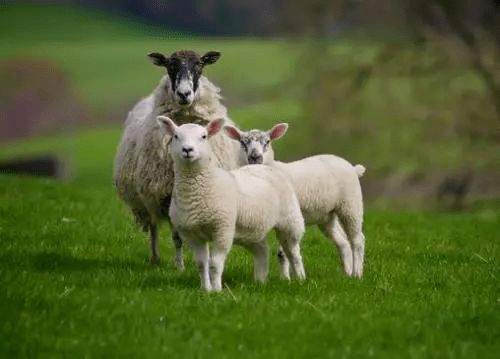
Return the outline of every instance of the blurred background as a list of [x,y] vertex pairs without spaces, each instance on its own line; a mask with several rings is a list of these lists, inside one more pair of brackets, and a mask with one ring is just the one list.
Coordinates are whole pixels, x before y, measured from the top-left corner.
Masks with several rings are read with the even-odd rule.
[[500,3],[495,0],[252,0],[134,0],[4,1],[0,5],[0,171],[28,168],[38,173],[52,175],[83,187],[112,189],[112,162],[127,113],[140,98],[150,94],[164,72],[148,62],[146,54],[155,50],[168,54],[181,49],[190,49],[201,53],[211,50],[222,51],[221,60],[203,73],[221,88],[231,118],[243,128],[269,128],[278,121],[290,123],[289,133],[276,146],[277,158],[291,160],[318,153],[334,153],[368,168],[362,183],[366,198],[372,203],[397,207],[436,207],[446,209],[460,209],[475,201],[500,198]]

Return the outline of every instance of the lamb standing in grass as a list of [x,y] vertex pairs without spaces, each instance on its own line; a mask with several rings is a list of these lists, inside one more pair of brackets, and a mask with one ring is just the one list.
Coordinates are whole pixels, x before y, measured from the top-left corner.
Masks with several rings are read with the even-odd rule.
[[222,275],[226,257],[233,243],[242,245],[253,253],[255,261],[255,280],[264,281],[268,273],[268,249],[266,238],[268,232],[275,229],[281,245],[291,264],[293,273],[300,279],[306,278],[300,252],[300,241],[304,232],[304,223],[297,198],[291,185],[281,171],[265,165],[248,166],[232,171],[221,169],[212,153],[208,139],[216,135],[222,127],[223,120],[219,119],[210,122],[206,128],[195,124],[185,124],[179,127],[167,117],[159,116],[158,120],[172,139],[170,144],[175,176],[171,206],[169,212],[172,224],[187,244],[192,248],[201,279],[201,284],[204,289],[218,291],[222,290]]
[[[130,208],[137,222],[144,231],[149,231],[150,239],[150,261],[157,264],[160,260],[158,244],[158,224],[162,218],[168,217],[168,209],[170,204],[174,179],[171,159],[166,144],[170,139],[160,127],[156,119],[157,115],[166,115],[173,119],[177,124],[190,123],[207,124],[212,118],[224,118],[227,124],[234,124],[227,116],[227,111],[220,101],[219,89],[201,74],[203,67],[216,62],[221,53],[210,51],[201,57],[192,51],[179,51],[167,57],[159,53],[153,53],[148,56],[155,65],[166,67],[168,74],[162,78],[158,86],[153,93],[139,102],[128,115],[122,139],[115,158],[114,179],[119,196]],[[219,135],[210,139],[216,165],[229,169],[236,168],[245,163],[240,157],[239,147],[236,143],[225,136]],[[182,241],[176,232],[172,230],[172,236],[176,249],[176,265],[178,269],[183,270]]]
[[[363,210],[362,194],[359,177],[363,175],[365,168],[360,165],[353,166],[342,158],[332,155],[322,155],[314,156],[290,163],[275,161],[271,142],[282,137],[287,132],[288,124],[278,124],[268,131],[254,130],[243,132],[231,125],[224,128],[229,137],[240,142],[242,152],[246,155],[249,164],[257,164],[264,163],[281,170],[285,173],[295,189],[306,225],[317,225],[324,234],[337,246],[343,265],[345,273],[349,276],[361,277],[363,273],[364,249],[365,238],[362,232]],[[280,256],[281,270],[283,276],[288,276],[288,264],[285,257]]]

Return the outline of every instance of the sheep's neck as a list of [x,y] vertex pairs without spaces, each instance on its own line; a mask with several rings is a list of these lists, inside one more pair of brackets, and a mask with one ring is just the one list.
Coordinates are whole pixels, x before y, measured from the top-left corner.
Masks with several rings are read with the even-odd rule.
[[206,160],[201,160],[196,163],[175,163],[174,189],[177,193],[176,194],[181,194],[192,193],[194,188],[201,189],[202,191],[210,187],[210,183],[214,173],[215,168],[214,160],[211,158]]
[[210,211],[210,206],[207,199],[211,197],[214,186],[212,184],[216,168],[211,161],[206,161],[209,163],[199,164],[174,164],[175,168],[173,195],[173,200],[176,207],[187,213],[195,214],[194,217],[206,211]]

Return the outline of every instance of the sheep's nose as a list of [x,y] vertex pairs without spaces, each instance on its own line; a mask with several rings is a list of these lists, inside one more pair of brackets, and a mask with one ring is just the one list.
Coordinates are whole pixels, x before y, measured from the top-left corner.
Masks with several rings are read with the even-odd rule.
[[182,151],[188,155],[190,154],[190,152],[194,151],[194,148],[190,146],[183,146]]
[[187,100],[187,98],[191,95],[191,91],[184,91],[186,92],[177,91],[177,95],[183,100]]
[[249,163],[252,164],[261,164],[263,160],[262,156],[257,154],[253,154],[249,156]]

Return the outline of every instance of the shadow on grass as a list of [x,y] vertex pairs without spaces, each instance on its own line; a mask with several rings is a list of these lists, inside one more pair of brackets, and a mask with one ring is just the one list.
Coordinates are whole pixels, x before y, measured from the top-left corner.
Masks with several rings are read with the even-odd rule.
[[[43,252],[29,256],[27,262],[27,267],[36,272],[60,274],[61,273],[72,273],[76,272],[85,273],[90,273],[96,278],[102,278],[101,284],[107,287],[131,288],[133,287],[148,290],[166,289],[174,287],[176,288],[195,289],[199,288],[199,280],[198,275],[195,271],[189,270],[185,272],[179,272],[174,268],[173,264],[169,265],[164,262],[159,266],[153,266],[146,260],[134,260],[119,258],[85,258],[77,257],[67,253],[47,252]],[[110,282],[105,273],[109,272],[115,280]],[[91,282],[93,287],[96,282]],[[86,281],[82,279],[81,284]],[[122,272],[117,276],[117,272]]]
[[96,269],[115,268],[139,270],[143,267],[140,263],[129,260],[117,259],[89,259],[76,257],[69,254],[64,254],[52,252],[46,252],[33,255],[30,261],[34,270],[42,272],[77,271],[82,271]]
[[[119,258],[115,257],[107,258],[87,258],[75,256],[71,254],[49,251],[29,254],[23,256],[15,255],[1,256],[0,258],[7,260],[6,265],[12,270],[17,271],[23,269],[36,273],[42,273],[51,275],[70,274],[65,280],[77,280],[79,285],[84,287],[133,288],[149,291],[164,290],[199,290],[200,286],[199,276],[195,267],[188,262],[184,272],[178,272],[173,265],[166,260],[159,266],[152,266],[147,260]],[[268,286],[272,283],[272,287],[279,285],[286,291],[293,287],[275,277],[270,278],[270,283],[262,284],[255,283],[251,271],[240,268],[227,268],[224,274],[224,284],[234,289],[249,288],[264,292],[269,290]],[[58,281],[60,277],[56,276],[53,280]]]

